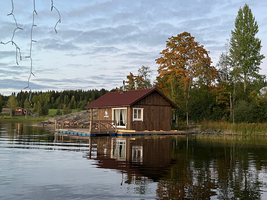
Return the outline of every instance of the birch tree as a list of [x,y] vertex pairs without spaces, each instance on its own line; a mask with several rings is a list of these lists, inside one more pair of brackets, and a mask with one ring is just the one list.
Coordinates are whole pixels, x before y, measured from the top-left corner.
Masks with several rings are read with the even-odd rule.
[[15,110],[18,105],[18,103],[15,97],[16,96],[11,95],[8,100],[7,105],[7,106],[10,110],[10,116],[12,116],[12,112]]

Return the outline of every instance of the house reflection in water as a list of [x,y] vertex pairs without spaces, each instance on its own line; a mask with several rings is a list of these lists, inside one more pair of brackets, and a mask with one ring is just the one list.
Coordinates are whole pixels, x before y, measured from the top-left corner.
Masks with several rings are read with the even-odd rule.
[[97,166],[100,168],[115,169],[123,173],[124,177],[124,183],[130,184],[142,179],[157,181],[162,177],[166,175],[167,171],[172,165],[174,161],[171,157],[171,149],[170,145],[172,137],[164,136],[166,137],[147,138],[143,137],[129,138],[117,138],[113,137],[99,138],[91,138],[90,145],[90,153],[88,153],[87,158],[97,160]]

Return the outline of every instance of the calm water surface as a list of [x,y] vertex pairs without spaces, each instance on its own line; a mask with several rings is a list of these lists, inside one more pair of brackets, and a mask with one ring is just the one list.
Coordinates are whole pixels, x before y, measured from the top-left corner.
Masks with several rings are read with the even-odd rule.
[[28,199],[80,199],[218,199],[267,199],[267,138],[263,136],[252,137],[232,136],[207,136],[199,135],[195,136],[139,137],[120,138],[116,137],[97,137],[89,139],[80,139],[55,135],[53,130],[38,127],[27,124],[0,121],[0,199]]

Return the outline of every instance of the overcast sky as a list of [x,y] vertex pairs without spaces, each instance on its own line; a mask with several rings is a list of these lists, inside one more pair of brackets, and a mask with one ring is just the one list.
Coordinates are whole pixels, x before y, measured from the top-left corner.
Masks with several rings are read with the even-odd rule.
[[[33,35],[34,42],[32,46],[32,72],[36,75],[30,79],[30,86],[32,90],[39,91],[57,90],[98,89],[104,88],[109,90],[121,86],[123,81],[130,72],[137,74],[137,70],[143,65],[148,66],[153,70],[153,80],[157,75],[157,65],[154,60],[160,57],[160,53],[166,46],[166,42],[169,37],[177,35],[185,31],[189,32],[202,45],[209,51],[214,66],[216,65],[220,54],[225,51],[225,45],[230,37],[239,8],[247,3],[251,9],[259,26],[258,38],[262,39],[262,54],[267,55],[267,0],[261,0],[162,0],[53,0],[54,6],[60,11],[61,22],[57,27],[57,34],[53,29],[59,18],[55,8],[51,13],[51,0],[36,0],[36,10],[38,14],[35,18],[35,25]],[[32,23],[33,1],[29,0],[14,0],[14,14],[18,24],[24,30],[17,30],[13,40],[21,49],[22,60],[16,65],[16,47],[10,43],[6,45],[0,44],[0,94],[9,95],[13,92],[17,92],[27,87],[31,66],[30,58],[24,58],[30,55],[31,27]],[[11,0],[1,0],[0,13],[0,42],[7,42],[11,40],[15,26],[13,15],[8,16],[12,9]],[[267,62],[264,58],[261,68],[261,74],[267,74]]]

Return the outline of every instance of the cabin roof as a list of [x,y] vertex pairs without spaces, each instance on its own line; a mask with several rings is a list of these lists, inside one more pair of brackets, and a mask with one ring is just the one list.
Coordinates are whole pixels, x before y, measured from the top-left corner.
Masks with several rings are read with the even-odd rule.
[[150,88],[148,89],[143,89],[135,90],[120,92],[110,92],[105,94],[86,106],[85,108],[96,108],[115,107],[131,106],[133,105],[142,99],[154,92],[156,92],[162,96],[165,100],[169,102],[172,107],[173,108],[177,108],[179,107],[175,104],[168,98],[156,88]]

